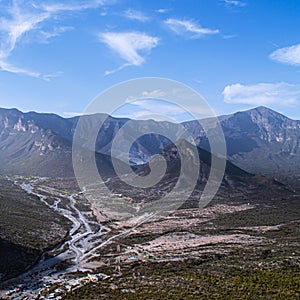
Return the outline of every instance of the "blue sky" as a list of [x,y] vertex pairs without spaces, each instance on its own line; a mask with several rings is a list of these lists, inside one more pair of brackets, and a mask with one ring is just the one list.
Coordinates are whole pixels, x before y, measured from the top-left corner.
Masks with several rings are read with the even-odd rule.
[[105,89],[122,81],[140,77],[164,77],[183,82],[198,91],[218,114],[225,114],[257,106],[264,105],[279,111],[293,118],[300,119],[300,2],[296,0],[240,0],[169,0],[140,1],[118,0],[88,0],[84,1],[32,0],[0,0],[0,107],[15,107],[25,111],[53,112],[67,117],[81,112],[95,96]]

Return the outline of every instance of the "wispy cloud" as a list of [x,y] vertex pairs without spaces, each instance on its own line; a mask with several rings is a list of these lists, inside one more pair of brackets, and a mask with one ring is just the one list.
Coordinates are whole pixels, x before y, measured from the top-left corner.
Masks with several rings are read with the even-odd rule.
[[43,24],[48,20],[54,17],[59,13],[62,13],[70,11],[77,11],[99,7],[104,2],[98,0],[84,1],[70,2],[70,4],[62,4],[58,3],[49,5],[45,4],[33,4],[29,1],[13,0],[7,4],[7,1],[3,7],[1,2],[0,4],[0,8],[5,14],[7,16],[0,19],[0,70],[49,80],[52,75],[42,75],[41,73],[24,69],[13,65],[12,63],[8,62],[9,58],[19,42],[21,41],[24,36],[31,32],[35,32],[37,38],[40,38],[40,42],[45,42],[51,38],[55,37],[70,29],[70,27],[56,27],[52,32],[43,30]]
[[134,20],[141,22],[146,22],[150,20],[150,18],[140,11],[129,9],[124,12],[124,16],[129,19]]
[[37,28],[38,25],[50,17],[49,13],[41,12],[37,12],[33,13],[31,12],[27,12],[21,9],[18,5],[14,0],[13,5],[8,12],[10,16],[8,19],[2,18],[0,22],[0,30],[3,36],[2,38],[1,47],[2,57],[8,56],[15,48],[17,43],[21,38],[24,34]]
[[156,12],[162,14],[168,13],[168,12],[172,10],[173,9],[167,8],[159,8],[161,9],[157,9]]
[[297,104],[300,100],[300,85],[296,85],[283,82],[278,83],[260,83],[252,85],[243,85],[238,83],[226,86],[222,92],[225,102],[228,103],[251,104],[252,105],[268,105],[273,104],[284,105],[288,106]]
[[168,112],[174,114],[172,115],[179,114],[185,112],[182,108],[172,103],[167,102],[165,101],[146,99],[144,100],[139,100],[134,102],[134,105],[138,106],[140,109],[145,111],[149,113],[161,114],[163,112]]
[[49,81],[47,82],[51,81],[52,78],[56,78],[62,76],[63,72],[59,71],[57,72],[44,75],[41,76],[43,80],[44,79],[45,81]]
[[226,40],[235,38],[238,36],[235,34],[231,34],[233,35],[223,35],[222,38]]
[[0,69],[1,71],[5,71],[11,73],[20,74],[29,76],[37,78],[41,78],[41,73],[28,70],[17,67],[10,64],[5,61],[0,59]]
[[230,6],[241,7],[243,7],[247,5],[247,3],[242,1],[236,0],[223,0],[223,3]]
[[201,38],[207,35],[211,35],[218,34],[220,31],[217,29],[213,29],[205,28],[199,25],[195,22],[191,20],[183,20],[171,18],[170,18],[165,21],[166,25],[174,32],[179,35],[182,35],[188,38],[197,39],[197,38]]
[[106,71],[105,75],[113,73],[120,70],[125,67],[133,65],[134,66],[139,66],[145,62],[145,58],[142,54],[146,52],[149,52],[159,44],[159,38],[148,35],[144,33],[138,32],[106,32],[104,33],[100,33],[99,37],[100,41],[104,43],[108,46],[122,58],[126,62],[122,66],[115,70],[111,71]]
[[[192,117],[181,107],[173,103],[164,100],[150,99],[140,99],[142,100],[137,100],[133,102],[128,102],[123,106],[114,112],[114,116],[131,118],[134,119],[152,119],[156,120],[183,121]],[[151,91],[151,95],[154,92],[155,95],[158,91]],[[148,90],[145,94],[149,94]]]
[[154,90],[149,90],[145,91],[138,95],[132,95],[128,97],[125,101],[127,103],[131,103],[136,101],[136,99],[147,98],[153,98],[160,99],[165,97],[166,95],[165,91],[164,91],[160,89],[156,89]]
[[71,11],[79,11],[89,9],[94,9],[99,7],[105,3],[105,1],[103,0],[92,0],[88,1],[69,1],[69,3],[68,4],[62,3],[48,4],[34,5],[35,8],[40,8],[47,12],[51,13],[55,13]]
[[65,117],[70,118],[80,116],[84,114],[81,112],[63,112],[63,117]]
[[0,70],[18,74],[22,74],[34,77],[40,77],[40,73],[31,71],[18,67],[14,66],[7,61],[8,58],[11,54],[20,40],[26,33],[35,29],[39,26],[38,25],[50,17],[49,13],[41,12],[36,12],[34,13],[23,10],[20,8],[17,1],[13,1],[12,6],[8,10],[9,18],[2,18],[0,22],[1,43],[0,46]]
[[39,32],[40,42],[45,43],[49,43],[51,39],[52,39],[61,35],[66,32],[73,30],[74,28],[70,26],[57,26],[59,27],[54,27],[51,31],[47,31],[41,30]]
[[270,58],[275,61],[286,64],[298,66],[300,65],[300,44],[299,44],[288,47],[282,48],[276,50],[270,54]]

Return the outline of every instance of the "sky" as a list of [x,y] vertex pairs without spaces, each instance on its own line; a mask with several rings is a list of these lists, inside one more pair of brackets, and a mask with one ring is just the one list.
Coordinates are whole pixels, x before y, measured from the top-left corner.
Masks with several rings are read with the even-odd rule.
[[[167,78],[181,82],[189,86],[202,95],[217,115],[226,114],[263,105],[276,110],[294,119],[300,119],[300,1],[296,0],[184,0],[143,0],[71,0],[67,1],[49,0],[0,0],[0,107],[10,108],[14,107],[24,111],[53,112],[65,117],[81,114],[93,98],[103,91],[123,81],[143,77],[156,77]],[[149,104],[141,101],[135,105],[133,114],[128,109],[128,117],[134,117],[141,110],[149,110]],[[158,103],[154,104],[156,110],[162,110]],[[177,109],[169,109],[175,113]]]

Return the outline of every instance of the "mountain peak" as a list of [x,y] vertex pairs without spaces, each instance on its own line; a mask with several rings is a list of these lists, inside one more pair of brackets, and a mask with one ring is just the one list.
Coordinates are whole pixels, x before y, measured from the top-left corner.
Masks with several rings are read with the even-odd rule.
[[246,113],[251,116],[258,116],[258,115],[263,118],[273,117],[274,118],[284,120],[282,119],[290,120],[292,120],[291,119],[284,115],[270,108],[263,106],[258,106],[258,107],[248,110],[242,112],[242,113]]
[[271,112],[269,111],[275,112],[275,111],[265,106],[259,106],[253,109],[254,110],[258,112]]

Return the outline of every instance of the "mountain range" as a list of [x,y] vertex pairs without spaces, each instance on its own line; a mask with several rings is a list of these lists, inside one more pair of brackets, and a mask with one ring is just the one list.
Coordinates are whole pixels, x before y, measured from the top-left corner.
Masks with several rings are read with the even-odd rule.
[[[24,113],[16,109],[2,109],[0,111],[0,157],[1,161],[0,174],[36,175],[43,176],[67,177],[73,175],[72,164],[72,145],[74,132],[80,117],[64,118],[57,115],[32,112]],[[218,117],[226,140],[228,160],[244,170],[253,173],[270,174],[274,176],[285,174],[299,174],[298,166],[300,162],[300,121],[290,119],[285,116],[265,107],[258,107],[253,109]],[[95,149],[90,149],[85,145],[77,145],[87,151],[96,151],[97,161],[105,165],[108,172],[111,167],[110,154],[113,139],[119,131],[129,120],[125,118],[114,118],[105,114],[95,114],[97,115],[84,116],[87,127],[92,125],[95,119],[105,121],[98,134]],[[149,162],[154,154],[162,153],[171,143],[168,139],[158,134],[147,134],[135,141],[130,149],[130,160],[133,165],[139,165]],[[209,145],[205,133],[197,121],[190,121],[181,124],[192,134],[198,147],[209,151]],[[154,125],[174,133],[178,128],[178,124],[163,122],[156,122],[152,120],[133,120],[135,128],[141,132],[145,132]],[[126,160],[126,153],[121,149],[115,153],[117,158],[121,160]],[[126,131],[120,136],[125,141],[130,138],[130,132]]]

